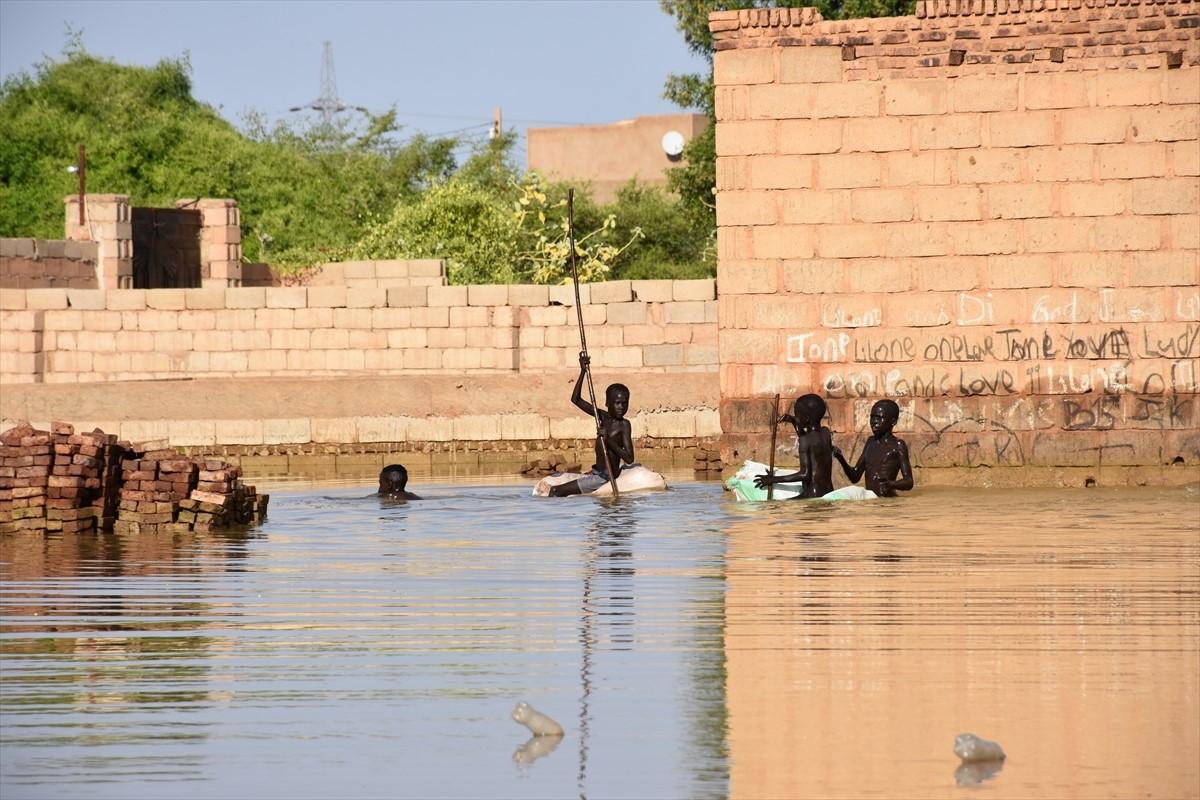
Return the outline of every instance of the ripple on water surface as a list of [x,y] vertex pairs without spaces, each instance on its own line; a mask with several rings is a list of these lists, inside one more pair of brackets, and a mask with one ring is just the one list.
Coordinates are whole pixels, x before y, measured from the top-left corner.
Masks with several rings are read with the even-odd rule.
[[[165,538],[69,537],[0,539],[0,789],[9,797],[407,796],[412,797],[637,797],[960,796],[962,782],[1026,796],[1195,796],[1200,794],[1197,685],[1200,614],[1196,495],[1185,490],[972,492],[928,489],[892,503],[735,505],[714,483],[682,483],[667,492],[610,499],[531,499],[524,484],[418,486],[425,501],[384,505],[362,485],[275,491],[268,523],[246,533]],[[955,773],[953,735],[969,730],[1002,742],[1010,757],[1001,770]],[[517,700],[527,700],[566,728],[562,741],[534,741],[508,717]]]

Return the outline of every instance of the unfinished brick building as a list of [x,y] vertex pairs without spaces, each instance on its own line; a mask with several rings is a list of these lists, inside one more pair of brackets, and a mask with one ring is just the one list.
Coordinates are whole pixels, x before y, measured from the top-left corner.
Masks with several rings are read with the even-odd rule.
[[1194,480],[1200,457],[1200,266],[1200,4],[1170,0],[1047,0],[951,2],[918,2],[914,17],[827,22],[812,8],[717,12],[709,18],[716,45],[718,280],[723,455],[726,461],[766,456],[771,396],[814,391],[828,398],[833,430],[842,442],[863,435],[870,406],[879,397],[897,398],[915,463],[954,482],[1077,482],[1104,471],[1113,482]]

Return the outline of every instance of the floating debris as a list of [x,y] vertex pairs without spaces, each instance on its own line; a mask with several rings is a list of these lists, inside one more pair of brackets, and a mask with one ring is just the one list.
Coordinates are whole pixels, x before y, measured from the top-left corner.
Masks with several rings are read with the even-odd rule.
[[548,716],[538,711],[525,702],[518,702],[512,713],[513,720],[525,726],[536,736],[551,736],[560,737],[564,735],[564,730],[558,723]]
[[954,753],[965,763],[1003,761],[1007,757],[1001,746],[996,742],[984,739],[971,733],[966,733],[955,736]]

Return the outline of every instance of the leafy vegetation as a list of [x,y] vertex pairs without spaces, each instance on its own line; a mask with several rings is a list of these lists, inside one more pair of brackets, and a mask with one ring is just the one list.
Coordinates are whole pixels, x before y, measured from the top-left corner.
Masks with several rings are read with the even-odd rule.
[[354,243],[371,220],[390,211],[397,202],[409,201],[453,171],[453,139],[428,139],[420,135],[396,144],[394,113],[370,118],[362,132],[346,128],[299,130],[282,123],[269,128],[261,118],[248,119],[248,133],[243,133],[191,96],[190,66],[186,57],[163,61],[151,68],[125,66],[91,56],[75,45],[62,61],[44,61],[33,74],[15,75],[0,85],[0,236],[62,237],[64,213],[62,198],[77,191],[76,178],[64,169],[75,161],[78,143],[88,145],[87,186],[88,192],[129,194],[134,205],[171,206],[176,199],[192,197],[230,197],[237,200],[243,214],[244,257],[299,265],[316,260],[324,249],[334,250]]
[[[446,258],[452,283],[557,282],[570,277],[566,211],[567,187],[518,170],[511,159],[516,137],[505,134],[484,144],[460,166],[454,160],[455,139],[415,136],[398,143],[394,112],[368,118],[365,125],[305,129],[251,115],[240,131],[191,95],[190,67],[186,56],[148,68],[125,66],[87,54],[75,38],[60,61],[50,60],[0,85],[0,236],[60,237],[63,227],[63,197],[76,191],[76,178],[65,171],[81,141],[88,146],[88,192],[128,194],[138,206],[169,206],[182,197],[231,197],[242,209],[244,257],[293,271],[344,258]],[[578,265],[583,280],[610,278],[697,277],[715,273],[714,231],[705,210],[695,214],[661,189],[631,183],[607,206],[594,203],[585,187],[577,187],[575,206]]]

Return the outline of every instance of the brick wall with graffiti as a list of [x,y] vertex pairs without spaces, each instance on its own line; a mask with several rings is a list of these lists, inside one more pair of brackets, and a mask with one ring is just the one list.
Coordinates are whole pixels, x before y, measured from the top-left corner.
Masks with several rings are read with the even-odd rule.
[[1200,447],[1200,3],[1074,0],[945,2],[919,2],[912,17],[831,22],[812,9],[772,9],[713,13],[717,121],[718,326],[724,459],[766,456],[772,397],[815,392],[827,398],[835,439],[847,452],[862,445],[870,407],[878,398],[893,397],[903,410],[898,428],[921,469],[954,468],[962,483],[964,468],[1018,482],[1068,482],[1104,471],[1133,482],[1196,480]]

